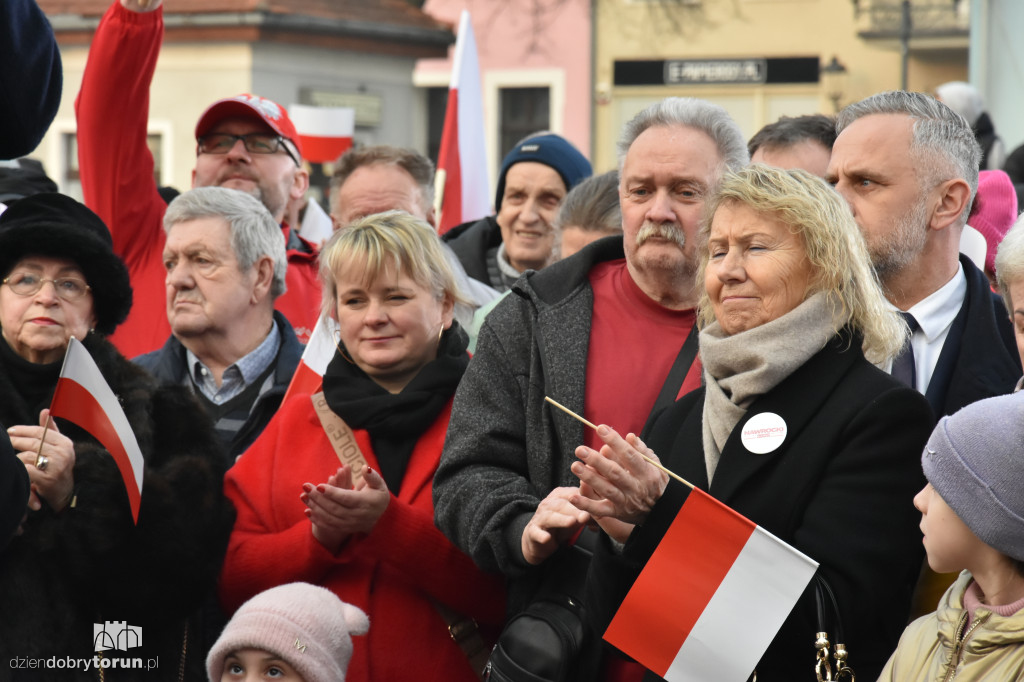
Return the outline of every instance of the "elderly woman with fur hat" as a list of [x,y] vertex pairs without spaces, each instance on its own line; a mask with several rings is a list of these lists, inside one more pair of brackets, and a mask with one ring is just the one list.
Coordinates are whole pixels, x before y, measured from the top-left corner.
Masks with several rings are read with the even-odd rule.
[[[23,199],[0,217],[0,419],[32,483],[27,515],[19,534],[0,557],[0,659],[7,661],[61,660],[60,679],[140,679],[140,672],[119,670],[140,661],[151,668],[141,675],[154,680],[196,679],[203,669],[203,653],[188,622],[212,588],[233,518],[221,491],[223,456],[211,426],[191,396],[180,387],[161,388],[149,375],[126,360],[105,338],[127,315],[132,299],[127,270],[113,252],[107,227],[91,210],[67,196],[49,193]],[[48,409],[71,336],[81,340],[122,405],[145,459],[143,491],[137,524],[133,520],[125,487],[113,457],[88,432],[60,418],[50,419]],[[118,637],[128,626],[139,628],[141,646],[131,648]],[[123,649],[105,646],[104,632]]]

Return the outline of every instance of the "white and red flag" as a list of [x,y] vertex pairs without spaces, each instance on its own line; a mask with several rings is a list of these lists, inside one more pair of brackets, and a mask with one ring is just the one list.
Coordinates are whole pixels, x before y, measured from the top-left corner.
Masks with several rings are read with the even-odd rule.
[[332,318],[321,315],[315,326],[282,401],[287,400],[292,394],[315,393],[319,391],[322,383],[322,378],[330,361],[338,348],[335,342],[335,333],[337,329],[337,324]]
[[61,372],[50,407],[50,417],[61,417],[79,426],[99,441],[113,457],[124,481],[134,520],[137,524],[143,483],[144,460],[134,433],[116,396],[110,388],[90,354],[78,340],[72,337],[68,346]]
[[813,576],[817,563],[701,490],[693,489],[606,630],[603,638],[669,682],[715,680],[719,682],[744,682],[750,675]]
[[462,223],[483,218],[491,213],[490,189],[485,144],[483,109],[477,49],[468,10],[463,10],[460,19],[455,49],[445,118],[437,163],[436,190],[438,229],[440,234]]
[[294,104],[288,108],[288,112],[301,141],[303,158],[310,163],[323,163],[332,162],[351,147],[353,142],[355,113],[353,108],[341,107],[323,107]]

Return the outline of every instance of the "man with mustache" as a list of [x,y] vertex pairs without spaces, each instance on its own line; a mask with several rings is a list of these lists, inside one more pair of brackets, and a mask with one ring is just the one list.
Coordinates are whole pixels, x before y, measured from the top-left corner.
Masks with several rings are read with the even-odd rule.
[[164,219],[165,241],[162,258],[166,274],[166,317],[173,332],[162,348],[135,359],[163,383],[184,385],[191,389],[212,420],[230,458],[228,466],[255,440],[277,410],[298,363],[303,349],[286,317],[274,310],[275,301],[285,292],[286,253],[278,225],[265,206],[250,195],[220,187],[204,187],[185,192],[169,204]]
[[519,141],[504,158],[499,177],[495,203],[497,214],[454,227],[441,236],[458,257],[468,275],[500,292],[508,291],[513,282],[527,269],[540,270],[551,263],[555,254],[555,233],[553,222],[564,197],[578,183],[591,175],[592,169],[588,160],[566,139],[554,133],[546,132],[533,134]]
[[[162,307],[165,274],[161,258],[165,238],[160,224],[166,205],[158,194],[153,172],[153,159],[147,145],[148,95],[163,34],[162,0],[114,0],[100,23],[93,39],[76,106],[81,183],[85,202],[111,229],[115,251],[129,267],[135,302],[129,317],[110,338],[128,358],[158,348],[170,331]],[[309,184],[308,173],[303,169],[299,137],[284,108],[269,99],[247,94],[216,101],[201,115],[196,127],[197,157],[192,176],[193,187],[218,186],[241,190],[260,199],[277,222],[288,253],[288,293],[278,299],[275,305],[293,325],[300,339],[307,340],[318,316],[320,293],[316,269],[316,248],[283,222],[289,198],[302,197]]]
[[[481,329],[476,352],[456,393],[444,452],[434,480],[435,519],[438,527],[485,570],[500,571],[510,578],[509,609],[514,614],[530,602],[559,549],[571,544],[590,519],[567,501],[580,485],[570,471],[576,445],[600,446],[594,433],[545,402],[547,395],[596,424],[610,424],[623,433],[640,432],[652,409],[700,385],[700,365],[696,360],[695,307],[698,299],[696,237],[704,203],[725,171],[739,169],[749,161],[744,136],[729,114],[717,105],[696,99],[669,98],[647,108],[627,123],[619,143],[620,199],[624,234],[595,241],[570,258],[518,279],[509,295],[488,315]],[[598,679],[584,665],[577,670],[578,679]],[[579,660],[599,661],[593,650]],[[580,585],[586,570],[570,579]],[[599,645],[599,633],[592,633],[591,645]]]

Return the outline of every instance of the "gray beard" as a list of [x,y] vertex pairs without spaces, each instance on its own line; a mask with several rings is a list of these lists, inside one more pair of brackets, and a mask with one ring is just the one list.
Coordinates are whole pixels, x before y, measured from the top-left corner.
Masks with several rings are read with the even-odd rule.
[[926,207],[924,201],[920,201],[904,214],[894,219],[891,224],[891,231],[883,242],[870,249],[872,264],[877,277],[883,282],[887,279],[902,272],[922,251],[927,236],[926,219]]

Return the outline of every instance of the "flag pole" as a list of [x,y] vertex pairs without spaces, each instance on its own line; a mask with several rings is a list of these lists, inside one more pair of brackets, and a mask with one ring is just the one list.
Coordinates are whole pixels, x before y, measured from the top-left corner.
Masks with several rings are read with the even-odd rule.
[[[671,477],[693,490],[695,486],[662,465],[658,462],[639,452],[637,453],[646,461]],[[546,401],[573,417],[592,429],[597,430],[597,426],[571,410],[549,397],[545,396]]]
[[[48,431],[49,425],[52,421],[52,417],[48,415],[46,423],[44,425],[44,430],[41,439],[36,461],[39,462],[40,457],[42,457],[42,448]],[[68,347],[66,349],[65,356],[62,363],[62,367],[59,376],[63,376],[64,371],[69,353],[70,341],[76,337],[72,335],[69,339]],[[50,409],[52,409],[53,400],[60,388],[60,383],[59,380],[55,388],[54,395],[51,399]]]
[[435,187],[435,193],[434,204],[436,229],[440,229],[442,221],[445,191],[445,186],[447,178],[447,170],[439,168],[435,173],[434,183]]

